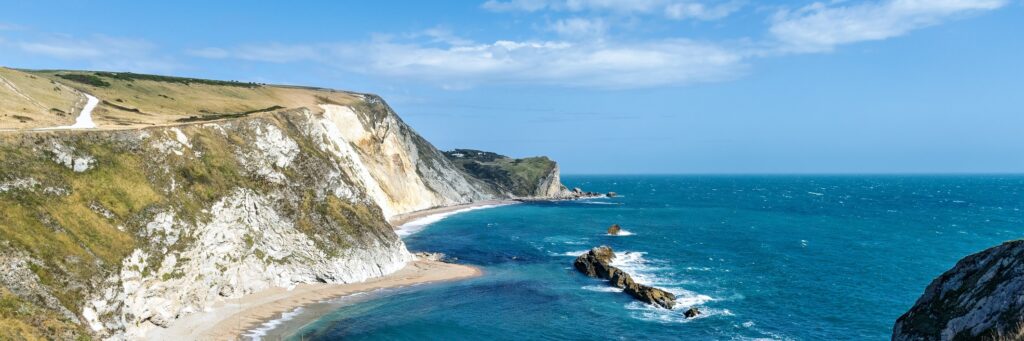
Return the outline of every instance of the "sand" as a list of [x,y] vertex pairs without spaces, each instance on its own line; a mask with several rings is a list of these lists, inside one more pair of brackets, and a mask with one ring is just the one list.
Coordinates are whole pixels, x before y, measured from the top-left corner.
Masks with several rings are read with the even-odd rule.
[[459,205],[441,207],[417,211],[392,217],[389,221],[396,229],[399,235],[402,236],[409,234],[410,230],[418,230],[427,225],[431,224],[451,215],[473,210],[515,204],[521,201],[504,199],[505,200],[488,200]]
[[391,288],[431,282],[450,281],[480,276],[482,272],[476,267],[432,261],[419,260],[409,263],[406,267],[392,274],[359,283],[345,284],[300,284],[289,290],[285,288],[273,288],[236,299],[227,300],[216,305],[211,310],[186,316],[176,321],[168,329],[156,328],[148,333],[145,338],[155,340],[238,340],[242,334],[259,326],[265,322],[280,317],[282,313],[288,312],[300,307],[351,294],[385,288]]

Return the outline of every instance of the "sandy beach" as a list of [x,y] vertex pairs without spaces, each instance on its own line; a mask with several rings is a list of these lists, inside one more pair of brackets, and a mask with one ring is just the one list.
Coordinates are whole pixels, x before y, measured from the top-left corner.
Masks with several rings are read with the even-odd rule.
[[395,216],[388,221],[396,227],[396,231],[401,236],[417,231],[428,225],[455,214],[475,210],[508,205],[520,203],[521,201],[506,199],[500,200],[486,200],[467,204],[441,207],[417,211]]
[[359,283],[345,284],[300,284],[289,290],[285,288],[274,288],[240,298],[219,303],[211,310],[190,315],[176,321],[167,329],[156,328],[147,334],[146,339],[171,340],[234,340],[265,322],[280,317],[282,313],[288,312],[300,307],[351,294],[385,288],[392,288],[425,283],[458,280],[479,276],[483,273],[475,267],[433,261],[417,260],[408,264],[405,268],[389,275]]

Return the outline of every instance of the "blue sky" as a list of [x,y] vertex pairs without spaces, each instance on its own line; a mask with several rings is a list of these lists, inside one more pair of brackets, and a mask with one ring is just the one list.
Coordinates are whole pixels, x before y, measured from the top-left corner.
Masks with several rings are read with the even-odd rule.
[[739,0],[480,0],[476,1],[338,2],[295,1],[275,3],[247,1],[21,1],[5,4],[0,16],[0,65],[23,68],[100,69],[329,87],[381,94],[409,124],[440,148],[479,148],[515,156],[548,155],[560,162],[565,173],[1024,173],[1024,2],[1016,0],[747,1]]

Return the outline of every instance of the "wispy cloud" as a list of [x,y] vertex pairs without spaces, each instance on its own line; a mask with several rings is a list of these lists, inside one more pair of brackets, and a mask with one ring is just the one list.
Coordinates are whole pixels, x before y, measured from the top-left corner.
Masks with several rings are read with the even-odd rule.
[[605,35],[609,27],[608,23],[604,19],[598,18],[583,18],[575,17],[571,18],[558,20],[550,25],[550,29],[560,35],[570,37],[601,37]]
[[864,41],[881,40],[904,35],[914,30],[939,24],[947,20],[966,14],[997,9],[1006,5],[1010,0],[887,0],[878,2],[862,3],[853,3],[841,2],[837,5],[828,5],[819,2],[794,11],[784,10],[776,13],[769,31],[782,44],[781,48],[793,52],[817,52],[830,51],[839,45]]
[[72,61],[83,62],[82,66],[97,69],[123,70],[141,72],[169,72],[180,68],[179,64],[174,62],[172,58],[160,55],[157,46],[145,40],[95,35],[84,37],[78,37],[69,35],[32,32],[28,32],[24,37],[3,42],[5,48],[12,52],[17,52],[34,56]]
[[706,2],[657,0],[618,1],[608,0],[489,0],[482,7],[494,11],[567,11],[571,16],[548,22],[547,31],[558,33],[556,39],[529,39],[480,41],[461,37],[446,29],[436,28],[407,34],[379,35],[366,42],[327,42],[311,44],[269,43],[207,48],[187,51],[191,55],[206,58],[223,58],[274,63],[313,62],[349,72],[384,78],[419,81],[454,89],[486,84],[531,84],[599,88],[638,88],[724,81],[743,75],[756,58],[778,57],[794,54],[828,52],[843,44],[891,38],[973,13],[997,9],[1006,5],[1009,0],[885,0],[871,2],[846,2],[818,3],[802,8],[778,11],[768,19],[768,38],[757,41],[741,38],[729,41],[696,40],[682,37],[646,38],[608,33],[610,17],[603,14],[591,15],[583,11],[657,14],[676,19],[714,20],[726,16],[740,8],[740,2]]
[[723,2],[719,1],[671,0],[488,0],[480,6],[485,9],[496,12],[527,12],[550,11],[579,12],[599,12],[638,15],[657,15],[676,20],[694,19],[699,20],[715,20],[723,18],[743,7],[740,1]]
[[[272,62],[282,62],[306,60],[327,63],[349,71],[394,78],[418,80],[440,84],[447,88],[462,88],[484,83],[540,83],[553,85],[604,88],[628,88],[715,81],[731,78],[743,71],[742,57],[728,49],[712,44],[683,39],[672,39],[638,43],[619,43],[604,41],[499,41],[488,43],[425,45],[421,42],[384,39],[362,44],[325,44],[282,47],[279,43],[263,46],[249,45],[227,50],[228,54],[234,58]],[[274,58],[254,58],[252,52],[274,50]]]

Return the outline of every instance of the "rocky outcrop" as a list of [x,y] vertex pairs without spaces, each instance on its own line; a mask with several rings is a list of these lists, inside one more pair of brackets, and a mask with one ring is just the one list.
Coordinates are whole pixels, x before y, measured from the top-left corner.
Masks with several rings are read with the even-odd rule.
[[893,340],[970,340],[991,339],[1020,340],[1024,335],[1024,239],[1006,243],[966,257],[933,281],[907,313],[898,318],[893,329]]
[[606,230],[609,235],[618,235],[621,231],[621,227],[617,224],[614,224]]
[[629,274],[611,265],[615,257],[613,250],[607,246],[599,246],[578,257],[574,262],[574,267],[579,271],[590,277],[607,279],[610,285],[620,288],[635,298],[645,303],[652,304],[671,310],[675,304],[675,295],[663,290],[635,282]]

